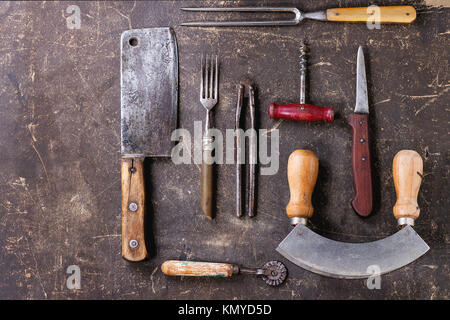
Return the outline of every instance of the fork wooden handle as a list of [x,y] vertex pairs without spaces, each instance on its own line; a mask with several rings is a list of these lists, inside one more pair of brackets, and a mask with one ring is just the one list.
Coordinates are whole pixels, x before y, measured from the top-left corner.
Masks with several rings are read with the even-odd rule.
[[213,219],[213,209],[214,201],[213,197],[214,181],[213,159],[212,158],[211,152],[213,148],[213,140],[211,136],[205,135],[203,138],[202,159],[201,172],[201,189],[200,204],[202,209],[205,214],[209,219]]

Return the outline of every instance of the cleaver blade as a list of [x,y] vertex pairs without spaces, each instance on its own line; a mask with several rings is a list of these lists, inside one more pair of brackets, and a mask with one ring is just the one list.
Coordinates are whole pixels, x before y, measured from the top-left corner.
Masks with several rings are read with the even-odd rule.
[[145,157],[169,157],[171,153],[172,143],[170,138],[172,131],[176,129],[178,94],[178,54],[175,34],[173,28],[153,28],[129,30],[122,33],[121,40],[121,153],[122,157],[121,174],[122,200],[122,256],[126,259],[132,261],[142,261],[148,256],[144,231],[145,219],[145,199],[143,162]]
[[150,28],[126,31],[122,34],[121,61],[121,151],[123,156],[161,157],[169,157],[172,146],[170,138],[172,131],[176,129],[178,90],[178,59],[176,39],[173,29],[169,28]]

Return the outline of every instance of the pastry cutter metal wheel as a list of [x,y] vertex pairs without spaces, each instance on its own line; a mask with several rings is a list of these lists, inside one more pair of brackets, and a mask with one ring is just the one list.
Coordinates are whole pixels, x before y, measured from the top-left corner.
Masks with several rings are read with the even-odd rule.
[[277,286],[282,284],[287,277],[288,271],[284,264],[278,261],[269,261],[261,268],[245,268],[237,265],[224,263],[199,262],[191,261],[167,260],[162,264],[161,269],[164,274],[171,276],[199,276],[222,277],[230,277],[236,274],[246,274],[259,275],[266,284],[270,286]]

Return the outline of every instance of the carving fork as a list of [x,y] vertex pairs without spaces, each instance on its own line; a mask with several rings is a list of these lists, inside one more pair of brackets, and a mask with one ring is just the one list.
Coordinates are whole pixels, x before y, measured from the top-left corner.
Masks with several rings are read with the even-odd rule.
[[248,26],[252,27],[265,26],[288,26],[297,25],[304,19],[308,19],[324,21],[345,22],[364,22],[368,24],[383,23],[412,23],[416,18],[416,11],[414,7],[410,6],[370,6],[371,7],[336,8],[313,12],[309,12],[305,13],[294,7],[244,7],[196,8],[180,8],[184,11],[205,12],[249,12],[290,13],[294,14],[294,18],[283,20],[234,21],[199,21],[182,23],[181,26],[202,27],[237,27]]

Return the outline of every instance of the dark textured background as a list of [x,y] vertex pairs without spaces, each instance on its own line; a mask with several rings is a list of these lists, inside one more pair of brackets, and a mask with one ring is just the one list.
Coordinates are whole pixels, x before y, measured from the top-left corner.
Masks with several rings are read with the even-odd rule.
[[[448,242],[448,180],[449,24],[450,10],[441,7],[446,1],[428,0],[424,1],[374,1],[378,4],[414,3],[419,10],[417,19],[412,25],[383,25],[381,30],[368,30],[365,24],[344,24],[307,21],[293,27],[203,29],[179,27],[180,22],[204,18],[203,14],[183,13],[178,8],[192,3],[162,1],[112,2],[64,1],[24,2],[8,1],[0,3],[0,242],[0,298],[15,299],[130,299],[236,299],[251,298],[274,299],[448,299],[449,289]],[[237,82],[248,77],[255,81],[258,91],[257,115],[260,128],[278,127],[280,131],[280,170],[275,176],[259,176],[256,218],[239,220],[234,215],[234,165],[223,165],[218,168],[217,218],[211,222],[199,210],[199,165],[176,165],[168,159],[147,161],[153,239],[157,255],[143,263],[128,263],[121,258],[120,180],[120,35],[125,29],[172,25],[178,38],[180,79],[179,96],[179,127],[193,130],[193,120],[203,120],[204,111],[198,100],[200,52],[218,53],[221,63],[220,100],[214,111],[216,128],[233,128]],[[419,196],[421,215],[415,228],[432,249],[424,256],[402,269],[383,276],[380,290],[368,290],[364,280],[340,280],[321,277],[286,262],[290,273],[288,281],[280,288],[271,288],[255,277],[243,276],[227,279],[193,278],[167,278],[158,268],[165,259],[176,258],[231,262],[253,267],[272,259],[285,260],[273,249],[291,231],[285,212],[289,191],[286,176],[286,165],[289,154],[297,148],[312,149],[320,159],[320,173],[314,196],[315,216],[310,220],[314,231],[336,240],[363,242],[382,238],[396,232],[396,225],[392,213],[395,197],[391,168],[394,155],[401,149],[416,149],[423,158],[425,178]],[[367,65],[376,207],[371,218],[363,220],[352,212],[351,129],[345,122],[354,107],[356,54],[359,45],[364,45]],[[309,124],[269,120],[266,111],[270,102],[298,102],[298,47],[304,37],[310,44],[308,101],[317,105],[334,106],[339,115],[334,123]],[[364,1],[287,1],[254,2],[208,1],[205,5],[255,5],[294,6],[306,11],[337,7],[365,5]],[[82,15],[81,30],[69,30],[66,26],[66,7],[71,4],[79,5]],[[81,267],[81,290],[71,291],[66,288],[66,267],[74,264]]]

